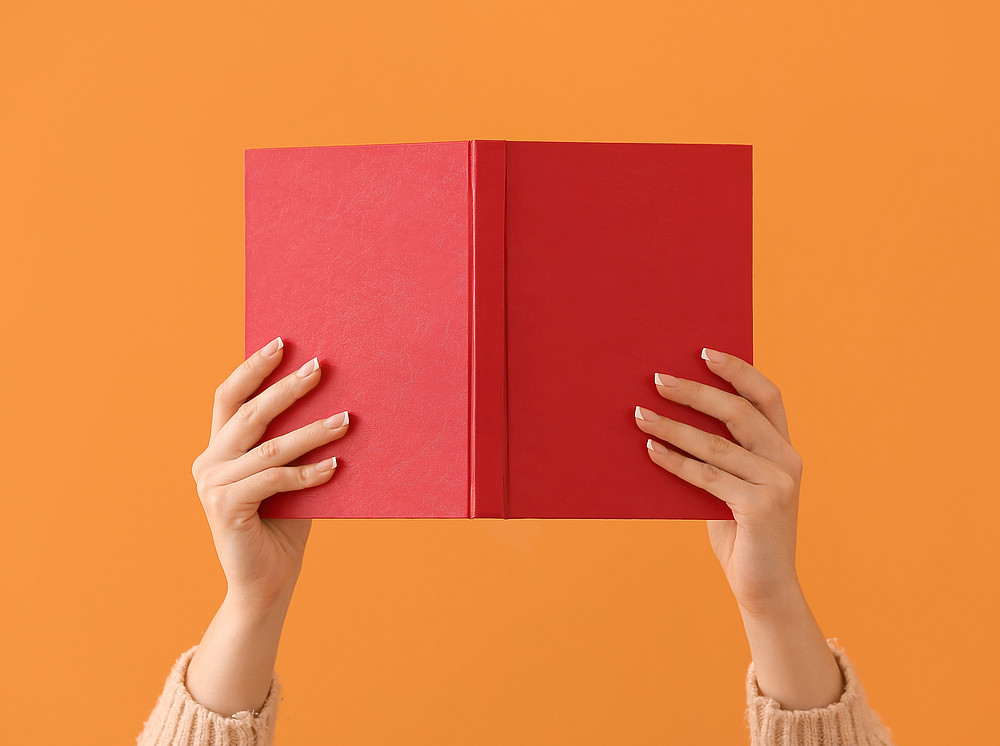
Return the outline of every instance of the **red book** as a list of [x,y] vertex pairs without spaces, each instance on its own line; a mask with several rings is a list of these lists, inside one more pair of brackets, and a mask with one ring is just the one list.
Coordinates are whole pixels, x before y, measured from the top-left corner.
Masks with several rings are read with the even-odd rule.
[[661,468],[647,456],[646,435],[634,423],[636,404],[734,441],[723,422],[659,396],[652,377],[658,371],[736,391],[708,370],[700,355],[703,346],[729,352],[752,363],[752,146],[742,145],[471,140],[467,141],[246,150],[245,155],[246,283],[246,356],[281,334],[285,345],[283,361],[260,391],[318,355],[322,370],[320,384],[270,423],[262,442],[346,409],[350,414],[349,433],[290,462],[303,465],[336,455],[338,472],[323,485],[274,495],[259,508],[264,517],[732,518],[726,503]]

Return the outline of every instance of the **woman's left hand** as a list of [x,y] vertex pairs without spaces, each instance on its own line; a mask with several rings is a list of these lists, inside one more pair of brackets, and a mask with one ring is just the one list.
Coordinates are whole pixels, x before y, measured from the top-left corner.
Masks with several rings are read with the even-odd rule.
[[[686,379],[675,379],[676,385],[668,385],[670,377],[659,373],[663,385],[656,385],[657,392],[665,399],[697,409],[724,422],[737,442],[659,415],[647,409],[637,408],[636,425],[650,436],[648,454],[657,465],[725,501],[733,512],[734,520],[708,520],[709,539],[742,612],[754,615],[767,615],[798,599],[801,593],[795,566],[796,521],[803,460],[791,445],[783,402],[779,388],[750,364],[735,356],[710,351],[714,359],[705,360],[712,372],[733,385],[739,396],[708,385]],[[676,445],[696,458],[692,458],[664,448],[656,438]]]

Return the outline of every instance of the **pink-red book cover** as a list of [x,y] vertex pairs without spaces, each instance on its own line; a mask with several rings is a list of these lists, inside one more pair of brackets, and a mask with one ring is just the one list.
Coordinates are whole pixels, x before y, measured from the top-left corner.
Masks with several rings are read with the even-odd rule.
[[248,356],[280,334],[285,344],[283,362],[261,387],[261,391],[317,355],[322,368],[320,384],[271,422],[261,442],[344,410],[350,412],[349,434],[290,462],[303,465],[336,455],[338,472],[325,484],[269,497],[260,507],[262,517],[418,517],[731,519],[726,503],[659,467],[646,453],[646,435],[634,423],[636,404],[734,441],[723,422],[658,396],[652,377],[658,371],[736,391],[709,371],[699,355],[703,346],[730,352],[752,363],[752,149],[750,145],[473,140],[444,142],[254,149],[245,151],[246,304],[245,351]]

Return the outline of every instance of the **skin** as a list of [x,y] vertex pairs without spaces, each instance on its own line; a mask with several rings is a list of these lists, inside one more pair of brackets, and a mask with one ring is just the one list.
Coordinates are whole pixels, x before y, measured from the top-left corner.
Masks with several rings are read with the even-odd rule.
[[[725,501],[733,512],[734,520],[707,521],[710,541],[738,605],[750,647],[760,692],[777,700],[784,710],[803,710],[826,706],[839,700],[846,686],[842,674],[806,601],[798,579],[795,564],[796,525],[803,461],[791,443],[780,389],[754,367],[736,356],[707,350],[712,360],[704,361],[711,372],[731,384],[737,395],[692,380],[678,379],[678,386],[655,386],[662,398],[690,407],[723,421],[737,443],[641,408],[635,422],[665,453],[646,448],[654,463]],[[659,439],[675,445],[696,458],[690,458],[662,446]]]
[[[776,699],[784,709],[812,709],[838,701],[845,681],[805,600],[795,569],[796,518],[803,462],[791,444],[780,390],[754,367],[734,356],[712,352],[720,361],[705,361],[710,371],[731,384],[738,395],[682,378],[677,386],[656,385],[661,397],[699,410],[725,422],[737,443],[642,409],[635,425],[656,444],[671,443],[697,458],[646,449],[654,464],[712,493],[731,507],[735,521],[707,521],[710,541],[736,599],[743,620],[761,692]],[[319,368],[303,378],[293,373],[250,399],[283,358],[277,340],[242,363],[216,390],[209,446],[194,460],[192,471],[228,584],[227,593],[190,663],[185,682],[194,700],[223,716],[261,708],[268,694],[283,623],[302,564],[311,524],[310,520],[260,519],[256,509],[266,496],[327,482],[337,470],[317,471],[315,464],[285,466],[306,452],[346,435],[350,424],[329,430],[321,420],[255,447],[270,421],[319,384]]]

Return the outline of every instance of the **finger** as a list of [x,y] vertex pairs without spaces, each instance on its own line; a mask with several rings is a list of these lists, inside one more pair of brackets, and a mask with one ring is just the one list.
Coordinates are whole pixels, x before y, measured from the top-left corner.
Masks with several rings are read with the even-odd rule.
[[725,501],[734,511],[753,497],[753,486],[716,466],[687,457],[666,448],[651,437],[647,442],[647,452],[652,460],[667,471]]
[[266,441],[235,459],[223,462],[216,474],[219,484],[226,484],[244,479],[267,468],[284,465],[321,445],[340,439],[346,435],[350,423],[348,413],[345,411]]
[[[791,443],[785,410],[779,387],[752,365],[735,356],[704,348],[702,352],[702,357],[711,371],[732,384],[738,393],[752,403],[767,419],[787,442]],[[720,361],[716,362],[713,357]]]
[[767,418],[749,401],[743,397],[723,391],[713,386],[685,379],[680,379],[658,373],[654,377],[658,393],[668,400],[683,404],[721,420],[743,448],[775,463],[785,463],[790,445]]
[[254,353],[232,372],[229,376],[216,390],[210,440],[210,444],[224,424],[229,421],[238,409],[260,386],[263,381],[277,366],[283,357],[283,343],[280,336],[263,348]]
[[231,460],[243,455],[257,443],[272,420],[279,414],[317,385],[320,379],[318,358],[314,357],[295,372],[284,377],[253,398],[240,405],[233,416],[222,426],[210,447],[213,457],[222,460]]
[[[325,483],[334,475],[337,469],[335,457],[322,462],[296,466],[271,467],[237,482],[215,488],[211,499],[215,502],[211,507],[218,516],[239,520],[255,512],[263,500],[277,493],[293,491]],[[321,470],[316,466],[327,467]]]
[[765,484],[772,480],[775,467],[774,463],[751,452],[724,437],[708,433],[687,424],[663,417],[650,410],[637,406],[635,412],[636,423],[644,432],[671,443],[704,462],[712,464],[745,481],[755,484]]

